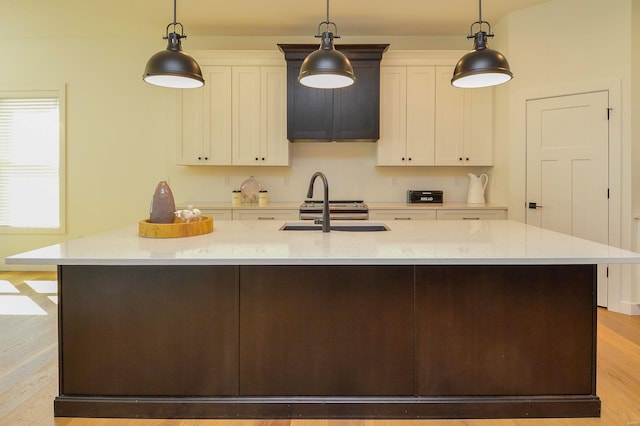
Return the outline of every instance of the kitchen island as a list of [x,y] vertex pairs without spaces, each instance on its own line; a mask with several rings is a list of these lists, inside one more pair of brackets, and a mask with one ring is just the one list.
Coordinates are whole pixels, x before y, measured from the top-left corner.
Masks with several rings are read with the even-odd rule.
[[129,227],[9,257],[7,264],[58,264],[60,384],[54,406],[56,416],[81,417],[189,418],[473,418],[524,417],[594,417],[600,415],[600,401],[596,393],[596,265],[602,263],[640,263],[638,254],[510,221],[435,221],[386,223],[390,231],[358,232],[280,231],[281,223],[253,221],[216,221],[214,233],[181,239],[148,239],[137,237],[137,227]]

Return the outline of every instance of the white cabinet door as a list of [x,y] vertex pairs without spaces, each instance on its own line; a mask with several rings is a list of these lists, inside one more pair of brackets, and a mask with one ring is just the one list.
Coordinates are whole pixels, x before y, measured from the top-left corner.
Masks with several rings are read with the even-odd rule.
[[377,143],[377,164],[386,166],[405,165],[407,152],[406,141],[406,110],[407,106],[406,87],[406,67],[381,67],[380,72],[380,137]]
[[435,210],[423,210],[417,211],[409,209],[399,209],[395,210],[370,210],[369,215],[371,220],[393,221],[416,220],[436,220],[437,215]]
[[261,102],[260,79],[260,67],[255,66],[247,67],[233,67],[232,74],[232,122],[233,126],[232,141],[233,154],[231,162],[235,165],[256,165],[260,163]]
[[436,100],[435,165],[479,165],[488,166],[493,164],[493,88],[467,89],[454,88],[450,83],[453,67],[438,66],[436,70]]
[[381,135],[377,147],[377,165],[412,165],[421,166],[434,164],[435,83],[435,68],[427,66],[417,66],[401,67],[381,67],[381,120],[380,129]]
[[210,209],[202,208],[201,211],[203,215],[212,216],[214,221],[214,227],[216,220],[232,220],[232,209]]
[[436,120],[435,143],[435,163],[438,165],[462,165],[464,158],[463,148],[464,134],[464,90],[451,85],[452,68],[448,67],[437,67],[436,74]]
[[504,209],[449,209],[445,210],[437,210],[437,220],[503,220],[507,218],[507,211]]
[[286,137],[286,67],[270,67],[248,66],[246,67],[233,67],[232,86],[233,135],[232,140],[233,153],[232,164],[237,165],[289,165],[289,143]]
[[[196,165],[203,164],[205,156],[204,148],[205,134],[204,121],[205,91],[205,87],[188,90],[180,90],[178,93],[179,112],[178,123],[178,138],[176,154],[176,163],[182,165]],[[203,74],[206,72],[203,68]]]
[[233,209],[233,220],[299,220],[299,210],[263,209]]
[[286,67],[261,67],[261,134],[260,155],[261,165],[280,165],[284,166],[289,165],[290,142],[287,138],[286,117],[287,112],[286,107]]
[[177,164],[188,165],[231,165],[231,67],[225,66],[209,66],[202,69],[206,84],[202,88],[186,90],[181,90],[178,95],[180,104],[178,123]]
[[407,106],[406,110],[407,118],[407,128],[406,132],[407,144],[407,165],[434,165],[435,121],[435,67],[407,67]]
[[493,113],[494,108],[492,88],[480,88],[478,89],[468,89],[465,91],[464,120],[464,140],[463,149],[465,156],[466,165],[481,166],[493,165]]

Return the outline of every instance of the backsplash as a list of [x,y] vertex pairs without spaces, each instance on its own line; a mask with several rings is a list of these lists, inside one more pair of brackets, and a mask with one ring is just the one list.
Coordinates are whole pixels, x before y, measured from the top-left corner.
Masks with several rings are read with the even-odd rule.
[[[226,202],[231,200],[231,191],[239,188],[241,183],[250,176],[254,176],[264,189],[269,190],[269,197],[272,202],[299,202],[305,198],[310,178],[315,171],[321,171],[325,173],[329,182],[330,199],[362,199],[368,202],[405,202],[407,189],[444,190],[444,202],[466,202],[468,183],[467,173],[488,173],[489,179],[486,195],[487,202],[491,203],[491,167],[376,167],[376,143],[329,143],[307,142],[291,145],[290,167],[209,166],[171,166],[169,180],[177,202],[216,201]],[[317,187],[314,199],[322,197],[322,189]]]

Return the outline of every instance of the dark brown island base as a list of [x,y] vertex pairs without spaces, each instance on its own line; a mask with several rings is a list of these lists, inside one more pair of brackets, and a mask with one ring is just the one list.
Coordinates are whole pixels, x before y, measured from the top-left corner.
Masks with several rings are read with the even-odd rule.
[[415,266],[411,265],[120,266],[68,265],[59,267],[60,297],[60,394],[55,401],[55,415],[74,417],[173,418],[505,418],[526,417],[599,417],[600,401],[596,394],[595,371],[596,318],[594,265]]
[[196,237],[167,239],[140,238],[134,226],[82,238],[8,257],[6,263],[58,265],[59,297],[59,393],[53,405],[56,417],[159,418],[322,418],[469,418],[600,417],[601,402],[596,394],[596,297],[598,264],[640,263],[640,254],[505,220],[469,221],[424,221],[386,223],[386,232],[283,231],[279,221],[216,221],[214,232]]

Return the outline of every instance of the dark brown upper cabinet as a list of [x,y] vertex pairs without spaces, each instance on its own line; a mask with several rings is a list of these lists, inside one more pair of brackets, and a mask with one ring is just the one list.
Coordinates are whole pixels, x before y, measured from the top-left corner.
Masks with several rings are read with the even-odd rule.
[[318,49],[318,44],[277,44],[287,60],[287,138],[292,141],[301,140],[332,141],[375,141],[379,139],[380,63],[383,54],[388,48],[389,44],[340,45],[335,47],[348,57],[353,67],[356,80],[354,84],[348,87],[337,89],[319,89],[306,87],[298,82],[298,74],[303,61],[308,54]]

